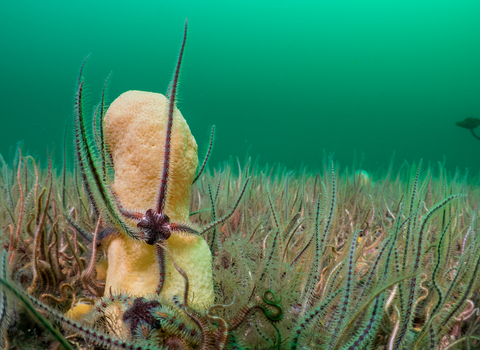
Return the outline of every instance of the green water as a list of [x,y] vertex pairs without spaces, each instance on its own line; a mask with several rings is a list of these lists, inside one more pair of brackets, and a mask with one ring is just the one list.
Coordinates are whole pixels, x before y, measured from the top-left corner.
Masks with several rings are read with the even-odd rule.
[[86,55],[92,53],[84,74],[89,92],[89,112],[100,97],[103,81],[109,73],[113,72],[108,96],[110,101],[125,91],[135,89],[165,93],[172,74],[182,37],[184,21],[188,16],[189,28],[185,62],[181,78],[179,106],[199,144],[201,155],[207,143],[211,125],[217,124],[217,137],[211,165],[227,159],[230,155],[244,157],[248,150],[263,163],[281,162],[291,168],[299,168],[303,163],[313,170],[319,167],[324,150],[345,166],[352,164],[355,154],[365,153],[364,168],[372,172],[387,167],[392,154],[396,152],[396,164],[421,158],[431,163],[445,160],[449,169],[459,168],[477,174],[479,170],[480,142],[453,123],[468,117],[480,117],[480,2],[471,0],[331,1],[114,1],[4,1],[0,2],[0,151],[6,158],[19,140],[24,140],[24,149],[45,158],[47,148],[55,145],[57,158],[60,158],[65,120],[72,115],[74,91],[79,66]]

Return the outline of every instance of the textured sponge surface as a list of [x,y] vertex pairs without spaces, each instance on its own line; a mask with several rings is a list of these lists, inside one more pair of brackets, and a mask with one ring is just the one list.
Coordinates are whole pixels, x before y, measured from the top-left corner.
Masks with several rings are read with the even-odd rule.
[[[168,99],[161,94],[137,91],[128,91],[117,98],[110,106],[105,116],[104,125],[106,144],[112,156],[115,173],[114,181],[112,187],[124,208],[144,213],[147,209],[155,208],[162,171],[168,115]],[[159,270],[154,247],[140,242],[134,242],[123,235],[110,240],[108,251],[108,264],[106,290],[111,287],[113,291],[142,295],[154,293],[159,282]],[[198,165],[197,144],[185,120],[179,111],[175,108],[171,142],[171,154],[165,212],[170,218],[171,222],[182,223],[189,223],[190,188]],[[167,240],[167,247],[174,260],[188,275],[190,284],[189,299],[195,294],[195,303],[200,307],[207,307],[213,303],[212,258],[208,246],[203,238],[176,232]],[[174,268],[167,253],[165,282],[162,295],[170,300],[173,295],[183,295],[184,280]],[[133,229],[135,224],[131,222]]]
[[[155,207],[160,181],[164,154],[165,138],[168,114],[168,100],[162,94],[138,91],[128,91],[119,96],[110,106],[105,117],[104,126],[106,142],[112,155],[115,169],[114,191],[121,197],[122,203],[126,208],[142,212]],[[179,222],[188,220],[190,187],[198,165],[197,144],[185,120],[179,111],[175,107],[171,145],[170,174],[166,207],[165,211],[172,221]]]

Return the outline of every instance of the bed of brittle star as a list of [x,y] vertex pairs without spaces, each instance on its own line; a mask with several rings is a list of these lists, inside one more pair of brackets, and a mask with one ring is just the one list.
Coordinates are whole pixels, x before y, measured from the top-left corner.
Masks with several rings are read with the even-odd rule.
[[234,318],[228,321],[219,316],[212,315],[211,312],[216,309],[223,309],[229,305],[212,305],[206,312],[206,314],[202,314],[193,309],[188,306],[188,300],[189,280],[187,275],[175,262],[170,255],[173,264],[177,271],[184,277],[185,285],[183,303],[177,295],[173,296],[173,301],[175,305],[185,312],[190,319],[200,328],[201,340],[200,350],[219,349],[224,349],[230,336],[231,336],[233,331],[237,330],[243,323],[247,321],[250,315],[257,311],[261,311],[277,332],[278,339],[277,344],[279,349],[281,342],[281,333],[275,324],[283,319],[284,312],[279,300],[273,290],[266,290],[263,294],[263,300],[273,311],[269,310],[266,306],[252,303],[245,306],[238,312]]

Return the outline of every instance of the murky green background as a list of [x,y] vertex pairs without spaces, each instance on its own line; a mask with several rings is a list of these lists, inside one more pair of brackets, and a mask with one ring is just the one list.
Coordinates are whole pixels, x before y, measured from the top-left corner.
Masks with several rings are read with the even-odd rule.
[[88,112],[99,99],[104,78],[113,71],[108,97],[110,101],[124,91],[134,89],[165,93],[172,74],[182,37],[184,21],[188,16],[189,32],[185,62],[180,85],[180,107],[200,145],[201,157],[206,146],[211,125],[217,124],[217,139],[211,164],[217,164],[231,155],[244,157],[249,147],[252,155],[259,155],[262,163],[282,163],[297,169],[304,163],[314,170],[319,166],[324,150],[345,166],[352,164],[355,154],[365,153],[365,168],[371,172],[387,167],[392,154],[396,152],[396,164],[421,158],[434,163],[445,159],[450,170],[458,168],[477,174],[480,168],[480,142],[472,137],[468,131],[455,126],[454,122],[469,117],[480,117],[480,2],[472,0],[328,1],[121,1],[17,1],[0,1],[0,151],[6,158],[19,140],[24,140],[24,149],[45,158],[47,147],[55,146],[59,163],[65,120],[72,115],[74,92],[78,69],[84,57],[92,53],[84,73],[90,97]]

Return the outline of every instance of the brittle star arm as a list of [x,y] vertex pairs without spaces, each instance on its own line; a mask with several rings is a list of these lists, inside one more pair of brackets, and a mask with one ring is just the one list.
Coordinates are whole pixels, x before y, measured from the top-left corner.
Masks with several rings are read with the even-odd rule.
[[215,125],[213,125],[211,132],[209,147],[208,148],[207,153],[200,169],[192,182],[192,185],[199,179],[203,172],[205,168],[212,150],[213,146],[215,131]]
[[248,177],[237,200],[234,205],[230,212],[224,216],[213,222],[204,227],[200,234],[203,234],[214,227],[230,218],[236,210],[246,190],[248,184],[251,178],[252,177]]
[[170,223],[170,230],[173,231],[177,231],[194,234],[198,235],[201,233],[188,225],[177,223]]
[[165,279],[165,254],[164,247],[162,247],[162,245],[157,243],[156,245],[157,251],[157,259],[159,266],[159,276],[160,276],[158,285],[156,290],[156,294],[159,295],[162,291]]
[[166,133],[164,158],[161,181],[156,207],[155,209],[157,213],[163,213],[165,208],[167,188],[168,183],[170,162],[171,150],[171,139],[173,123],[173,118],[175,107],[175,103],[180,71],[187,35],[187,22],[185,22],[184,36],[173,79],[171,85],[171,89],[169,95],[168,120]]

